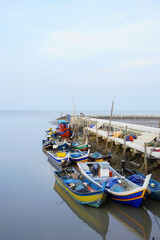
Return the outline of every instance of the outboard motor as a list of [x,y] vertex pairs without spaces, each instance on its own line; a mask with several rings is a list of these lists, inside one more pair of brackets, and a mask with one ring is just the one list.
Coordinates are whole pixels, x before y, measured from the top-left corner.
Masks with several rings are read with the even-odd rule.
[[123,176],[125,171],[125,167],[126,161],[125,160],[121,160],[121,164],[122,176]]
[[94,163],[91,168],[91,170],[90,168],[91,172],[93,175],[94,176],[98,175],[100,167],[99,167],[98,163]]

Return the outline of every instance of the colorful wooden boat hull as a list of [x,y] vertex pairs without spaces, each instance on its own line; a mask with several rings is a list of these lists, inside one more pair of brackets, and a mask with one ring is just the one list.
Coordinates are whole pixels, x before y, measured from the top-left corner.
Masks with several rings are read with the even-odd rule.
[[103,192],[94,193],[94,191],[91,195],[91,193],[87,194],[80,193],[76,193],[67,187],[67,185],[57,177],[56,173],[55,175],[55,179],[60,186],[76,201],[81,204],[90,205],[90,206],[98,208],[99,207],[105,202],[106,198],[106,194]]
[[80,162],[85,162],[89,160],[89,157],[87,156],[83,157],[85,156],[77,158],[75,158],[70,156],[70,160],[75,163]]
[[110,156],[112,155],[97,157],[99,156],[95,157],[92,157],[94,156],[90,155],[89,158],[90,161],[99,162],[106,161],[110,161],[112,157]]
[[[154,199],[156,199],[160,200],[160,183],[154,180],[155,179],[150,179],[149,183],[149,187],[151,191],[150,197]],[[135,174],[139,175],[144,178],[145,178],[145,175],[135,170],[129,170],[125,169],[125,171],[127,171],[133,174]],[[143,182],[139,182],[141,183],[136,183],[139,185],[143,184]],[[126,177],[129,179],[130,181],[130,177]]]
[[51,160],[56,163],[59,164],[61,164],[61,162],[66,160],[66,161],[70,160],[68,159],[68,155],[65,157],[59,158],[61,157],[56,157],[56,156],[49,152],[47,152],[48,156],[50,159]]
[[103,158],[98,158],[100,159],[96,159],[92,160],[94,159],[91,160],[95,162],[100,162],[104,161]]
[[108,192],[108,197],[113,200],[117,202],[122,204],[126,204],[131,206],[139,208],[138,207],[140,206],[144,199],[149,196],[149,194],[146,189],[142,191],[141,191],[131,194],[127,194],[123,196],[121,196],[114,194],[109,191]]
[[55,150],[57,147],[57,149],[64,150],[68,150],[69,148],[68,144],[64,141],[63,142],[59,142],[55,140],[54,143]]
[[[96,174],[94,178],[94,176],[90,171],[89,166],[91,166],[95,164],[94,162],[89,162],[87,163],[78,163],[78,165],[79,169],[84,176],[95,181],[99,186],[106,182],[106,191],[108,195],[109,198],[117,202],[135,207],[139,207],[145,198],[149,196],[150,193],[147,188],[148,188],[149,181],[151,177],[151,174],[147,175],[144,182],[143,186],[140,187],[128,180],[123,177],[111,167],[109,163],[105,162],[98,163],[99,166],[105,171],[105,175],[102,177]],[[110,173],[111,173],[116,177],[110,177]],[[112,185],[107,184],[108,180]],[[127,189],[125,190],[126,185]],[[115,179],[119,179],[118,181]],[[115,184],[114,182],[115,180],[116,182]],[[113,184],[112,183],[113,180]]]
[[81,144],[79,145],[73,145],[71,146],[74,150],[75,149],[83,151],[86,151],[88,148],[88,144]]
[[55,132],[54,131],[51,135],[52,138],[57,136],[57,133]]
[[53,147],[53,143],[49,142],[47,144],[47,142],[43,144],[43,148],[44,150],[48,149],[52,149]]
[[58,129],[57,131],[58,135],[64,137],[68,137],[72,136],[72,132],[70,128],[66,128],[68,129],[63,129],[65,130],[61,131]]
[[[136,170],[130,169],[125,168],[124,170],[123,168],[123,173],[125,174],[126,178],[140,186],[143,185],[144,179],[145,179],[145,175],[141,173]],[[150,179],[148,187],[148,191],[152,192],[151,193],[149,197],[151,198],[160,200],[160,183],[154,180],[155,179]],[[121,172],[121,170],[118,171]]]

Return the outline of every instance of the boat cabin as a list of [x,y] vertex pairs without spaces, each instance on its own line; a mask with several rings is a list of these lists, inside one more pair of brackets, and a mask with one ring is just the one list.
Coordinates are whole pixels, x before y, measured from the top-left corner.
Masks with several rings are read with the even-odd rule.
[[68,128],[69,128],[69,123],[71,122],[64,120],[58,120],[58,128],[60,131],[60,132]]

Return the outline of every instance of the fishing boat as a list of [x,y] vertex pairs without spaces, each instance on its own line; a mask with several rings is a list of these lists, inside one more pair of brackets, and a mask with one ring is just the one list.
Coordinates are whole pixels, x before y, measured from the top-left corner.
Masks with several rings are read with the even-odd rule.
[[84,177],[83,176],[83,180],[80,176],[80,173],[74,170],[69,170],[65,169],[65,170],[54,171],[55,177],[55,179],[60,186],[75,200],[79,203],[81,204],[85,204],[94,207],[99,207],[105,202],[106,198],[105,187],[98,186],[91,179],[91,181]]
[[70,154],[70,158],[71,162],[77,163],[78,162],[84,162],[89,160],[89,153],[87,151],[73,150],[75,151],[71,151]]
[[57,140],[55,140],[51,138],[49,138],[45,140],[42,140],[43,150],[49,150],[54,149],[67,150],[69,149],[69,145],[67,144],[66,139],[62,140],[63,141]]
[[52,151],[54,150],[50,151],[47,151],[48,158],[55,163],[59,165],[63,163],[64,161],[66,165],[69,165],[71,163],[69,159],[70,157],[70,153],[65,151],[59,150]]
[[95,153],[90,153],[89,156],[89,161],[90,159],[93,163],[93,161],[96,162],[106,161],[110,161],[111,159],[112,158],[110,152],[108,155],[104,155],[98,152],[93,152]]
[[64,137],[68,137],[72,136],[72,132],[73,133],[70,127],[70,122],[65,120],[58,120],[58,127],[56,129],[57,134],[60,136]]
[[80,141],[76,141],[71,143],[71,148],[74,149],[75,149],[79,150],[84,151],[88,150],[88,142],[87,139],[85,143],[81,143]]
[[69,146],[66,140],[66,139],[62,140],[54,140],[53,149],[67,150],[69,149]]
[[[142,186],[144,182],[145,178],[145,175],[141,173],[136,170],[131,170],[126,168],[125,167],[124,172],[126,178],[140,186]],[[160,200],[160,184],[159,182],[154,180],[155,179],[150,179],[149,183],[149,187],[151,192],[150,197],[156,199]]]
[[145,198],[149,196],[150,193],[147,188],[148,188],[149,181],[151,177],[151,174],[147,175],[144,182],[142,186],[139,186],[122,176],[110,166],[109,162],[86,162],[82,163],[77,163],[78,166],[80,171],[83,175],[89,179],[92,179],[99,186],[103,186],[101,185],[105,183],[105,189],[108,194],[109,198],[120,203],[130,205],[135,207],[139,207]]
[[53,130],[50,126],[49,130],[46,131],[47,134],[46,137],[50,137],[48,138],[53,137],[57,136],[57,134],[55,130]]
[[52,140],[45,139],[47,140],[42,140],[43,150],[46,150],[54,148],[53,147],[54,141]]

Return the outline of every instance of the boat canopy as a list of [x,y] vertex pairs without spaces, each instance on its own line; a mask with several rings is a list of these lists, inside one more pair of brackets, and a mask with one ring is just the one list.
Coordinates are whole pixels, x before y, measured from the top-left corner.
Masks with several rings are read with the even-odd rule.
[[71,122],[64,120],[58,120],[58,128],[60,128],[60,126],[66,127],[67,128],[69,123]]
[[69,123],[69,121],[63,120],[58,120],[58,123]]

